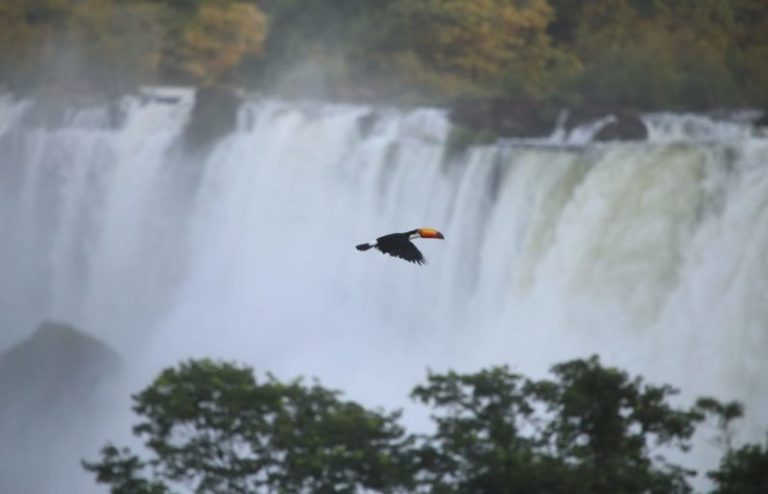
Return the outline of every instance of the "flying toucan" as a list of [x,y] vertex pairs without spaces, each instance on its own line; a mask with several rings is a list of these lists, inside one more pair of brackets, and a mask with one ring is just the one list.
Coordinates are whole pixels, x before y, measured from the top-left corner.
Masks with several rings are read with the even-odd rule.
[[357,245],[356,248],[361,251],[365,251],[372,248],[376,248],[383,253],[406,260],[420,265],[426,263],[424,256],[410,240],[421,238],[444,239],[443,234],[436,229],[428,228],[419,228],[407,232],[390,234],[379,237],[374,242]]

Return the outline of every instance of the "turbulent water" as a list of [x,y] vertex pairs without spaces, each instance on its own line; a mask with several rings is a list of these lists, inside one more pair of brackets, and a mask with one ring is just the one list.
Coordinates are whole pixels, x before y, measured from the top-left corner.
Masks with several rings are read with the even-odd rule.
[[[356,106],[250,100],[240,108],[238,127],[205,154],[186,152],[179,140],[193,104],[190,91],[162,90],[163,100],[128,98],[122,102],[123,122],[113,127],[104,107],[70,112],[60,124],[34,124],[31,101],[0,100],[0,350],[28,334],[43,319],[63,320],[94,334],[124,354],[133,376],[119,404],[161,368],[191,355],[233,359],[285,378],[308,374],[368,405],[404,406],[409,388],[424,377],[426,368],[471,370],[502,362],[530,375],[541,375],[556,360],[599,353],[604,361],[683,388],[687,398],[705,393],[747,404],[747,438],[760,437],[768,407],[768,140],[737,119],[721,121],[690,115],[647,115],[648,143],[590,143],[595,127],[555,132],[550,139],[506,142],[459,151],[447,145],[451,126],[442,110],[427,109],[405,112]],[[430,263],[422,267],[353,247],[378,235],[420,226],[440,228],[447,240],[418,243]],[[89,432],[96,442],[119,436],[114,430]]]

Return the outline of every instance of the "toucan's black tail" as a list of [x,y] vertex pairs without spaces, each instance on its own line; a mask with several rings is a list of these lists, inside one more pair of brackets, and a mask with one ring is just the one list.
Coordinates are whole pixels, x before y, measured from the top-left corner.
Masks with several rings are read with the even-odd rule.
[[356,246],[357,250],[364,251],[368,250],[373,247],[373,245],[366,243],[364,244],[360,244]]

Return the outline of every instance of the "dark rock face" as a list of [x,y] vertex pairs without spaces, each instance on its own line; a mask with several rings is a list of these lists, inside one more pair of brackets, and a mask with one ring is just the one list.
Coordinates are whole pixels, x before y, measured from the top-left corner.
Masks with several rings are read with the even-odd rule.
[[219,139],[235,130],[237,122],[237,113],[242,100],[233,90],[216,86],[197,88],[195,96],[195,103],[189,120],[184,130],[184,144],[188,150],[197,151],[208,147]]
[[645,141],[648,137],[648,130],[643,122],[637,114],[625,114],[618,114],[615,120],[601,129],[595,136],[595,141]]
[[94,338],[80,332],[65,324],[53,322],[44,322],[32,336],[10,349],[0,354],[0,396],[15,398],[0,401],[0,414],[10,406],[35,406],[46,407],[52,404],[65,405],[71,402],[78,404],[82,398],[86,398],[95,387],[107,376],[114,375],[120,366],[120,359],[116,353]]
[[[457,101],[450,110],[450,118],[455,125],[480,133],[491,134],[501,137],[547,137],[554,130],[560,109],[540,104],[530,100],[514,100],[506,98],[495,98],[491,99],[477,99]],[[600,130],[594,138],[599,141],[620,140],[646,140],[647,130],[638,113],[628,109],[608,108],[578,108],[570,111],[570,116],[566,123],[566,129],[570,131],[577,126],[595,121],[608,115],[614,115],[616,120]]]
[[357,121],[357,125],[360,132],[364,136],[369,134],[379,119],[379,115],[374,111],[371,111],[360,117]]
[[566,128],[569,133],[573,128],[596,121],[609,115],[613,116],[615,120],[601,128],[594,137],[594,141],[615,141],[646,140],[648,136],[647,128],[640,118],[640,113],[631,109],[610,107],[591,107],[587,108],[578,108],[571,111],[566,122]]
[[549,135],[553,130],[556,119],[556,111],[530,100],[514,100],[506,98],[490,98],[486,99],[471,99],[457,101],[450,110],[450,118],[454,124],[477,131],[491,132],[499,136],[510,137],[540,137]]
[[[58,481],[84,482],[85,476],[79,464],[80,459],[87,451],[95,450],[102,441],[97,431],[100,424],[107,419],[109,402],[104,391],[104,385],[116,379],[122,364],[118,355],[98,340],[62,323],[46,322],[30,337],[0,354],[0,492],[62,492]],[[77,487],[71,492],[84,492]]]
[[768,128],[768,110],[767,110],[762,113],[762,114],[758,119],[753,122],[754,127],[757,128]]

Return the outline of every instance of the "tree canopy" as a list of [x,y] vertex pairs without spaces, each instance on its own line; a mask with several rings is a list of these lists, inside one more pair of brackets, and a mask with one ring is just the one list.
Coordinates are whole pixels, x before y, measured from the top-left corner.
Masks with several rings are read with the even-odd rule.
[[[165,492],[176,484],[190,486],[193,492],[222,493],[247,493],[266,488],[280,492],[357,492],[363,488],[385,491],[402,483],[399,451],[403,447],[404,431],[397,422],[398,414],[367,410],[358,404],[341,400],[336,392],[328,390],[316,384],[308,386],[298,380],[283,384],[270,375],[263,383],[257,382],[250,368],[202,360],[182,363],[176,368],[167,369],[146,389],[134,397],[134,411],[145,419],[134,427],[134,433],[144,439],[147,447],[155,455],[149,460],[141,460],[127,450],[106,446],[101,463],[86,463],[88,469],[96,472],[98,481],[110,484],[114,492]],[[146,469],[154,472],[155,478],[146,479],[141,476]]]
[[275,91],[321,88],[326,96],[350,99],[384,98],[393,102],[444,104],[463,98],[501,98],[547,105],[591,106],[601,108],[625,107],[635,110],[706,110],[746,106],[768,106],[768,11],[763,0],[362,0],[266,1],[242,0],[8,0],[0,4],[0,82],[19,88],[62,78],[62,72],[86,87],[106,86],[120,92],[137,83],[154,82],[208,84],[238,83]]
[[720,469],[708,473],[708,477],[713,480],[716,486],[712,494],[756,494],[768,492],[768,440],[763,444],[748,444],[736,449],[729,450],[721,461]]
[[[469,374],[429,373],[426,382],[413,388],[412,398],[431,409],[434,431],[429,434],[411,434],[400,423],[400,411],[373,410],[342,398],[338,392],[298,380],[284,383],[269,375],[259,382],[249,367],[207,360],[190,360],[162,372],[146,389],[133,396],[134,410],[141,419],[132,431],[144,441],[148,457],[108,444],[97,461],[85,461],[83,465],[114,493],[157,494],[172,492],[239,493],[254,492],[324,492],[543,493],[597,494],[606,493],[688,493],[691,472],[664,457],[672,451],[685,452],[698,425],[710,416],[726,424],[741,415],[740,405],[707,398],[688,408],[673,407],[668,400],[677,393],[673,387],[651,385],[620,370],[602,365],[596,357],[569,361],[552,367],[552,379],[532,380],[505,367],[494,367]],[[764,481],[766,451],[757,445],[728,452],[719,471],[710,473],[721,492],[753,492]]]

